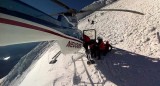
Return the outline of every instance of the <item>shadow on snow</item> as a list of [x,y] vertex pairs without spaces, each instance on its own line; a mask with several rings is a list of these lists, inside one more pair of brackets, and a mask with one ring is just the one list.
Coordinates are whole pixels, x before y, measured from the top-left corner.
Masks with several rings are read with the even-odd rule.
[[106,77],[107,81],[110,81],[114,83],[119,86],[159,86],[160,84],[160,63],[158,59],[154,59],[149,57],[137,54],[124,50],[117,48],[115,48],[105,56],[101,59],[103,59],[103,62],[100,61],[99,63],[97,60],[97,66],[96,66],[99,71]]

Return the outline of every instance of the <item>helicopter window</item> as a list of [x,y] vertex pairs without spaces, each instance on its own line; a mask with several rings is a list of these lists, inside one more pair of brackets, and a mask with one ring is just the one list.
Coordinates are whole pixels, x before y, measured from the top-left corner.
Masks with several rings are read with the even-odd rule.
[[56,22],[59,23],[56,21],[57,20],[47,14],[40,11],[34,8],[33,7],[22,2],[17,0],[1,0],[0,4],[0,8],[1,7],[14,11],[29,15],[43,20],[50,22],[55,24]]

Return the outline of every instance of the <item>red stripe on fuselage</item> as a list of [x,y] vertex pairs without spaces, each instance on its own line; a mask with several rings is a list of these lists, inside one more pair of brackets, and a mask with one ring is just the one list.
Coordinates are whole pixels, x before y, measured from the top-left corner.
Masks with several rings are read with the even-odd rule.
[[24,27],[29,28],[27,29],[32,29],[45,32],[59,36],[65,38],[69,39],[82,43],[80,40],[78,40],[65,36],[58,33],[54,32],[50,30],[49,30],[39,27],[32,25],[20,22],[16,21],[3,18],[0,18],[0,23],[3,23],[13,25]]

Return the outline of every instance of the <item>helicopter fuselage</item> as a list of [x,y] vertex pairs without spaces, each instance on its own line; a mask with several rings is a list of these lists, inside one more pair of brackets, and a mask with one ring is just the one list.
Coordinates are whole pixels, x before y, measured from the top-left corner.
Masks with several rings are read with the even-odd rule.
[[72,23],[67,21],[68,20],[62,19],[66,17],[65,16],[59,21],[48,15],[26,4],[20,1],[14,1],[16,0],[11,1],[7,0],[3,0],[1,4],[0,5],[0,39],[1,41],[0,46],[4,46],[16,44],[32,42],[39,42],[44,41],[57,40],[60,46],[62,51],[64,54],[68,53],[72,53],[77,51],[80,49],[81,49],[83,43],[82,40],[82,31],[78,30],[76,26],[77,26],[76,23]]

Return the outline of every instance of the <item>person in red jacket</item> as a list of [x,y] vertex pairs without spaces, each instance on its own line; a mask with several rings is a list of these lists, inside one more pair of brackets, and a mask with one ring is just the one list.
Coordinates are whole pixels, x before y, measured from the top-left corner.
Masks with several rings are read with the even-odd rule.
[[88,51],[88,47],[90,43],[90,38],[86,35],[84,33],[83,38],[83,47],[85,48],[86,52]]
[[[92,58],[96,57],[95,51],[96,51],[95,45],[96,47],[97,44],[95,40],[91,40],[88,36],[84,34],[83,37],[83,47],[85,48],[85,52],[87,56],[87,59],[89,59],[88,55],[90,54],[91,55],[91,59]],[[88,47],[88,45],[90,49],[90,53]]]
[[95,41],[93,44],[89,45],[91,53],[91,57],[94,58],[96,58],[97,54],[97,43]]
[[[90,53],[88,51],[88,46],[89,46],[92,59],[93,58],[95,58],[97,54],[96,53],[97,50],[95,49],[97,49],[96,44],[97,46],[96,40],[91,40],[88,36],[84,34],[83,37],[83,46],[85,49],[86,54]],[[87,56],[87,58],[88,58],[88,57]]]
[[85,42],[90,42],[90,38],[86,35],[85,34],[83,35],[84,41]]
[[97,48],[98,54],[98,60],[102,59],[101,58],[101,54],[105,55],[103,54],[105,54],[105,45],[102,38],[100,37],[97,38],[98,42],[97,46],[98,44],[98,50]]
[[112,46],[110,45],[108,41],[106,41],[105,48],[105,54],[106,54],[112,50]]

